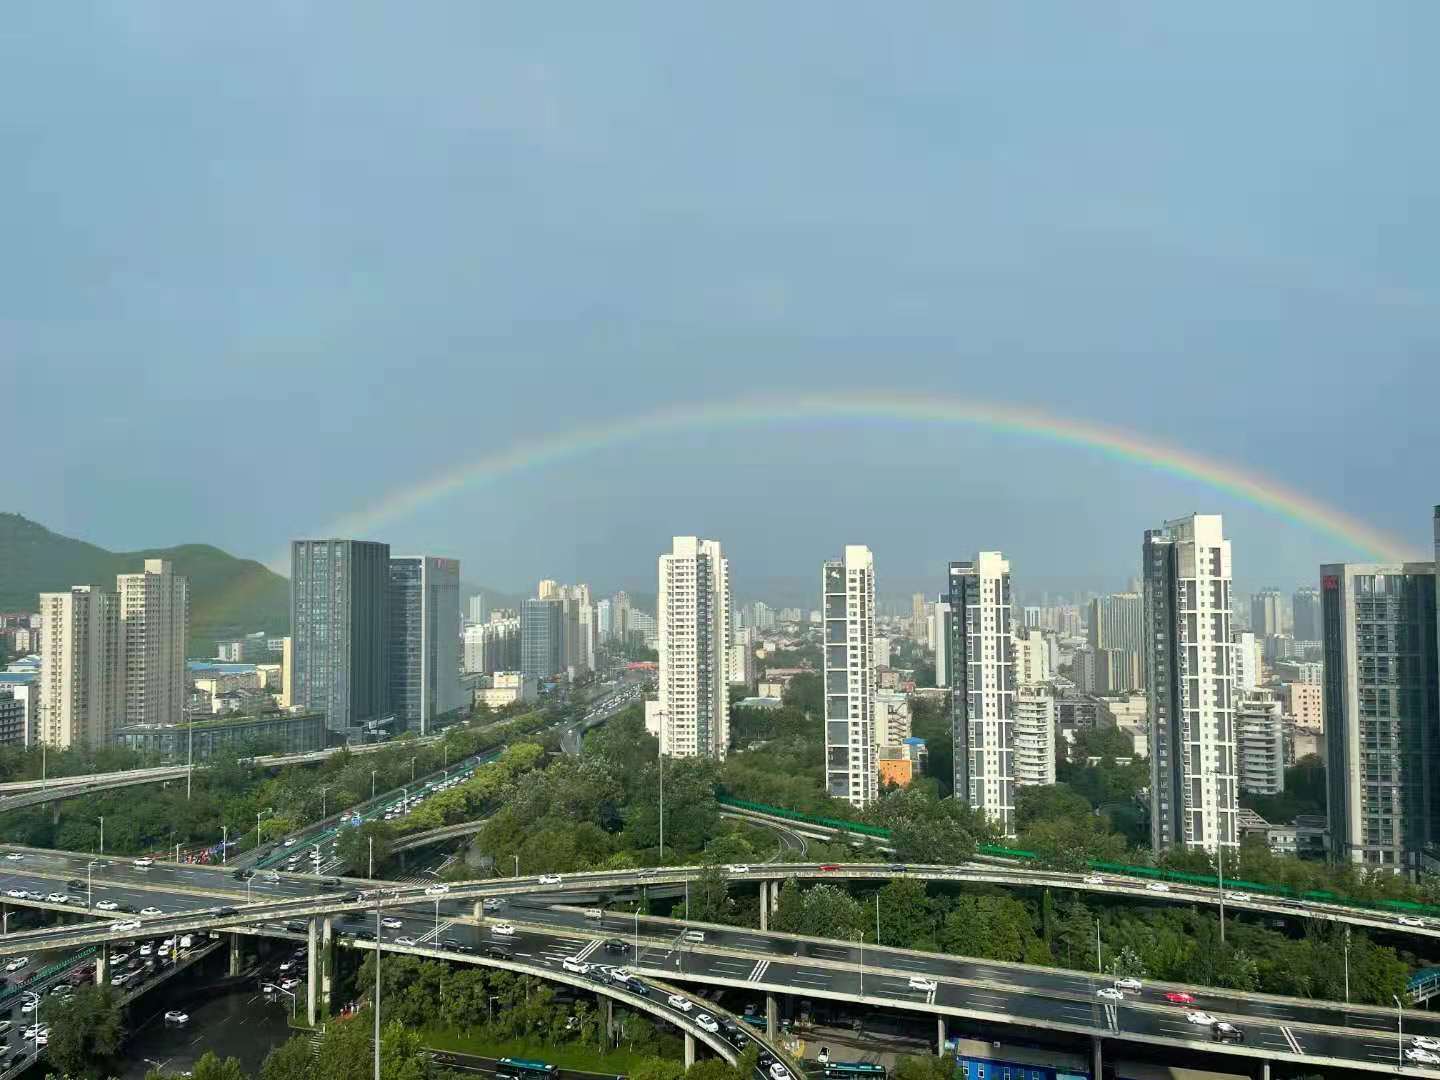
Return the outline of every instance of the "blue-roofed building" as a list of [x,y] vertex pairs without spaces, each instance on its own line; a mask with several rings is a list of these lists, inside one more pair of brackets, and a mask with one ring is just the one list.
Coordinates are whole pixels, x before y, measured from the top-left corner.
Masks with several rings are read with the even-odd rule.
[[235,675],[254,674],[257,670],[257,664],[227,662],[206,660],[192,660],[187,662],[187,668],[192,678],[210,678],[227,675]]

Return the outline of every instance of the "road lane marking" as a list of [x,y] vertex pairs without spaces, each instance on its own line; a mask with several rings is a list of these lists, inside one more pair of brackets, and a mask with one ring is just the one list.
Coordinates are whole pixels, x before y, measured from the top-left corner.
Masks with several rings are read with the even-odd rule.
[[1303,1054],[1303,1049],[1296,1036],[1288,1026],[1281,1025],[1280,1030],[1292,1052],[1298,1055]]
[[761,960],[756,962],[746,981],[753,982],[760,981],[771,964],[771,960]]

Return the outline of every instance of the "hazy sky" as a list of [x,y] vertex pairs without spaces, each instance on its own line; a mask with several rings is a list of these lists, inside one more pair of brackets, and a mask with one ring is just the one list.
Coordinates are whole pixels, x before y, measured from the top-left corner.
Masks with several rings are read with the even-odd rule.
[[[1434,137],[1440,5],[1416,4],[677,3],[55,3],[10,4],[0,30],[0,356],[8,439],[0,505],[111,548],[205,541],[272,562],[286,545],[455,465],[524,439],[677,404],[814,390],[937,393],[1016,403],[1145,433],[1267,475],[1425,546],[1440,457],[1440,141]],[[1018,586],[1121,585],[1136,565],[1143,528],[1194,509],[1226,513],[1241,587],[1314,580],[1316,563],[1362,553],[1195,482],[1013,435],[892,423],[811,423],[648,437],[478,485],[386,524],[374,538],[463,558],[465,580],[518,589],[542,576],[654,587],[654,557],[677,532],[725,540],[742,596],[773,580],[817,577],[817,561],[854,542],[874,547],[882,587],[939,582],[945,561],[984,548],[1009,552]]]

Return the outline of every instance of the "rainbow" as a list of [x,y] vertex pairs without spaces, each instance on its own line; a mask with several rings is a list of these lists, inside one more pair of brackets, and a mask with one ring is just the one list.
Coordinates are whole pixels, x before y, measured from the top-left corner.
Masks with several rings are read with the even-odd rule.
[[671,406],[604,424],[581,427],[518,442],[467,463],[457,465],[416,486],[390,493],[368,508],[335,521],[321,535],[364,537],[428,504],[523,471],[545,467],[603,449],[674,432],[764,426],[816,420],[851,422],[899,421],[912,423],[972,427],[1085,449],[1118,460],[1197,481],[1328,536],[1381,561],[1401,561],[1417,557],[1411,546],[1337,509],[1253,471],[1212,459],[1129,431],[1017,405],[931,395],[852,391],[740,399],[704,404]]

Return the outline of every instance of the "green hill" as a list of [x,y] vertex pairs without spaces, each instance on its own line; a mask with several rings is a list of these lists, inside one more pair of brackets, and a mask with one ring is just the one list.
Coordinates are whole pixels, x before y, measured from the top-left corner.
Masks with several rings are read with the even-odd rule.
[[140,571],[145,558],[171,559],[177,572],[190,578],[192,617],[189,656],[213,656],[214,641],[260,630],[277,635],[289,632],[289,581],[256,561],[239,559],[209,545],[192,544],[130,552],[112,552],[86,542],[63,536],[17,514],[0,513],[0,610],[35,610],[39,592],[64,590],[75,584],[92,584],[114,591],[116,574]]

